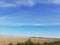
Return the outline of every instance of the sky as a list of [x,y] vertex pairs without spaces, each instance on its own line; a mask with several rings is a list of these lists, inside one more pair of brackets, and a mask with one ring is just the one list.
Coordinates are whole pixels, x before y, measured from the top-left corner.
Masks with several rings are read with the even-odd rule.
[[41,37],[56,38],[60,38],[60,0],[0,0],[0,36],[8,36],[23,37]]

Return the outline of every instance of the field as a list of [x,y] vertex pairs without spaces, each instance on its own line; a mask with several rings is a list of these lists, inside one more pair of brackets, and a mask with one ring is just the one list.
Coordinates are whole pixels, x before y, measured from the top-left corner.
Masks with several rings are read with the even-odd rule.
[[11,37],[0,37],[0,45],[5,45],[11,43],[16,44],[18,42],[22,42],[20,43],[24,42],[23,43],[27,41],[28,39],[32,39],[30,40],[33,41],[35,43],[39,42],[42,43],[46,42],[50,43],[48,42],[60,41],[60,39],[50,38],[23,38]]

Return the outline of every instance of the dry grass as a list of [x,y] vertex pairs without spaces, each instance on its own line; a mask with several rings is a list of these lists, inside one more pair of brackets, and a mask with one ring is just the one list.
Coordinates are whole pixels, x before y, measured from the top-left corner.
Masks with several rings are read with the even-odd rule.
[[0,45],[4,45],[9,43],[13,43],[14,44],[18,42],[25,42],[29,39],[31,39],[31,41],[35,42],[33,43],[40,42],[41,43],[46,42],[50,42],[59,41],[59,39],[55,39],[47,38],[21,38],[9,37],[0,37]]

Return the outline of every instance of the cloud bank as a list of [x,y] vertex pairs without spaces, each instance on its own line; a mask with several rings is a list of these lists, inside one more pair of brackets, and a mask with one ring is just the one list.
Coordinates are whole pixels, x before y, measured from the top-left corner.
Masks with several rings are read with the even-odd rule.
[[10,1],[6,0],[0,0],[0,7],[5,7],[3,8],[10,7],[14,7],[27,6],[32,7],[32,6],[43,3],[46,4],[44,3],[49,4],[60,4],[60,0],[8,0]]

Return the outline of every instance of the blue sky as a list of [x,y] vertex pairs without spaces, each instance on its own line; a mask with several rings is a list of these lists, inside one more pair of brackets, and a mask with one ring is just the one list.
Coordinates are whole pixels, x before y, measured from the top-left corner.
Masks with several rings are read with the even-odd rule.
[[38,37],[45,37],[56,38],[60,38],[60,0],[0,0],[0,36],[10,36],[25,37],[31,37],[33,36]]

